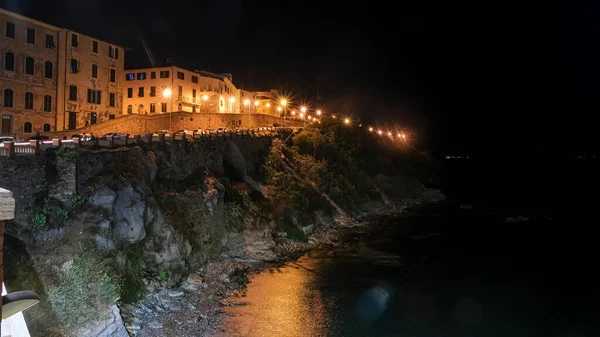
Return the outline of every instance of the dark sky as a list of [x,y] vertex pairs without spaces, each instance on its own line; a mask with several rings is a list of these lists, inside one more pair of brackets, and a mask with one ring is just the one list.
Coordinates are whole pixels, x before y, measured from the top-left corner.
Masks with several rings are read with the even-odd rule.
[[593,2],[563,1],[516,2],[504,1],[403,1],[391,2],[285,1],[106,0],[66,0],[54,2],[49,0],[0,0],[1,6],[35,18],[119,43],[131,49],[126,56],[126,67],[145,67],[151,64],[141,42],[144,37],[158,65],[165,64],[170,53],[174,64],[190,68],[232,73],[237,87],[254,90],[276,88],[295,95],[295,100],[316,104],[317,93],[324,105],[341,113],[350,111],[366,120],[412,125],[433,149],[509,149],[530,146],[582,148],[595,141],[596,125],[592,122],[599,111],[600,41],[600,5]]

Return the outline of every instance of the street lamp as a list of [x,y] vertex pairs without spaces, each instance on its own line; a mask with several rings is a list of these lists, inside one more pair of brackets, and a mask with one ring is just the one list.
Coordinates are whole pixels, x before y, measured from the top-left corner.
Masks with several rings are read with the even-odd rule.
[[[205,102],[207,101],[209,97],[207,97],[209,96],[205,94],[202,96],[202,100]],[[200,108],[200,113],[201,111],[201,106]],[[204,102],[203,104],[205,104]]]
[[350,119],[348,118],[347,117],[344,121],[344,123],[348,125],[350,123]]
[[281,106],[279,106],[278,105],[277,110],[280,115],[281,118],[281,111],[283,110]]
[[300,110],[301,110],[301,112],[305,113],[307,110],[308,109],[304,106],[302,106]]
[[322,112],[321,110],[317,110],[316,113],[319,117],[320,116]]
[[369,131],[372,132],[373,131],[373,127],[369,127]]
[[168,99],[170,99],[170,103],[169,120],[169,131],[171,131],[172,127],[172,90],[169,88],[167,88],[163,90],[163,98]]

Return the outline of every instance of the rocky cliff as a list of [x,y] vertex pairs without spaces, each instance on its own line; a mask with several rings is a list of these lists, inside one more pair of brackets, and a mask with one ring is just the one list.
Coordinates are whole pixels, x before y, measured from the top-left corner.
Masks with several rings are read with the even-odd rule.
[[[200,157],[208,144],[194,143],[150,148],[135,148],[124,151],[78,154],[66,162],[59,162],[76,181],[67,180],[38,195],[28,211],[21,211],[8,227],[8,233],[21,241],[15,250],[25,247],[26,252],[19,258],[30,266],[28,273],[17,273],[6,283],[13,288],[30,284],[42,297],[42,304],[26,313],[36,335],[105,336],[125,336],[129,334],[144,336],[162,336],[177,332],[165,325],[171,319],[188,328],[177,335],[185,336],[206,332],[216,327],[201,308],[231,293],[234,285],[243,284],[246,270],[261,267],[263,263],[281,260],[310,248],[309,236],[322,233],[337,222],[361,219],[378,210],[405,205],[407,200],[435,200],[439,194],[426,188],[414,179],[404,175],[388,176],[381,174],[374,177],[370,194],[362,196],[360,207],[340,207],[343,198],[329,198],[323,189],[330,185],[312,183],[301,170],[292,169],[298,176],[296,181],[292,174],[274,176],[269,171],[269,142],[241,151],[236,143],[222,144],[222,156]],[[43,316],[43,323],[33,321]],[[68,190],[55,187],[69,185]]]

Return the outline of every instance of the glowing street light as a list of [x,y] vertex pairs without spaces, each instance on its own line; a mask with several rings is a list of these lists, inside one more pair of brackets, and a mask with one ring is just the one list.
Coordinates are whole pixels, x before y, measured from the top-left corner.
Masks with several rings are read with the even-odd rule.
[[255,101],[254,104],[257,108],[258,107],[260,103],[259,101]]
[[369,131],[372,132],[373,131],[373,127],[369,127]]
[[381,132],[383,131],[379,130],[376,132],[380,135],[383,133]]
[[169,115],[169,131],[173,130],[172,129],[172,90],[169,88],[165,88],[162,93],[163,97],[170,100],[171,101]]
[[392,136],[392,133],[388,131],[388,136]]
[[266,103],[266,107],[269,108],[270,108],[271,104],[270,103]]
[[336,116],[335,115],[332,116],[335,120]]
[[344,118],[344,123],[347,124],[351,123],[350,122],[350,119],[346,118],[345,120]]
[[170,98],[172,95],[172,90],[169,88],[167,88],[163,90],[162,94],[164,98]]
[[286,99],[281,99],[280,101],[280,105],[285,107],[286,105],[287,107],[287,103],[288,103]]
[[245,99],[243,102],[244,105],[246,106],[250,105],[250,100],[249,99]]
[[282,111],[282,107],[280,105],[278,108],[277,106],[277,111],[280,112]]
[[235,97],[230,97],[230,102],[233,103],[235,102]]
[[204,101],[207,101],[209,97],[207,96],[209,95],[203,95],[202,98]]
[[405,139],[406,137],[406,135],[404,134],[402,134],[402,138]]
[[398,138],[401,138],[401,134],[399,132],[397,135]]
[[317,110],[316,113],[319,117],[320,116],[322,112],[321,110]]
[[308,109],[304,106],[302,106],[300,110],[301,110],[301,112],[305,113],[307,110]]
[[297,114],[296,113],[296,111],[294,110],[290,113],[293,115]]
[[300,113],[299,116],[300,118],[304,118],[304,113]]

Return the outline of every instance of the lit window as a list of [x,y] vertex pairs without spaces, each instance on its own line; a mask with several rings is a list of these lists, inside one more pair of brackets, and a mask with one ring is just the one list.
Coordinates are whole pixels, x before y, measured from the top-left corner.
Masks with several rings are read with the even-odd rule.
[[146,73],[144,72],[139,73],[137,75],[137,79],[140,80],[145,80],[146,78]]
[[127,74],[126,75],[126,81],[131,81],[135,80],[135,74],[133,73],[129,73]]

